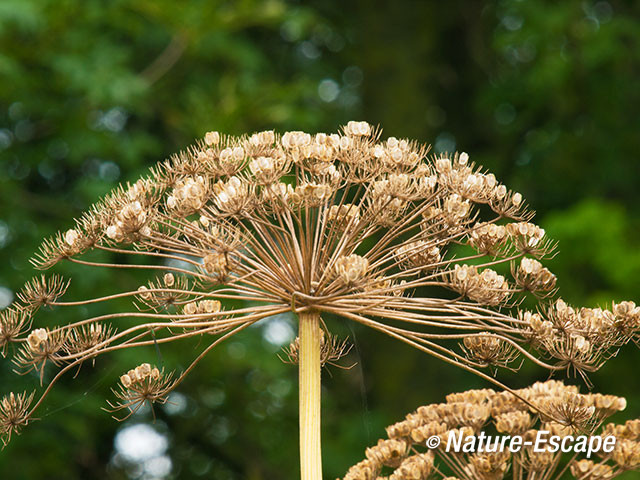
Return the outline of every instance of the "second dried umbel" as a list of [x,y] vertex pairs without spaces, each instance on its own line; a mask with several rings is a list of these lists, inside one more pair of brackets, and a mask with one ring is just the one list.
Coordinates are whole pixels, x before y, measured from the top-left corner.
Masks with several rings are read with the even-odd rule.
[[[474,390],[448,395],[445,403],[422,406],[401,421],[386,428],[388,438],[379,440],[376,445],[366,449],[366,458],[349,469],[343,480],[494,480],[509,479],[518,480],[574,478],[580,480],[610,480],[626,472],[640,469],[640,419],[628,421],[622,424],[606,423],[607,418],[626,407],[626,399],[617,396],[596,394],[580,394],[577,387],[565,385],[558,381],[546,381],[512,393],[489,390]],[[547,440],[552,434],[561,441],[583,437],[601,436],[592,443],[597,446],[589,459],[587,453],[564,452],[553,447]],[[519,436],[523,440],[519,448],[510,449],[508,441],[501,444],[496,441],[512,437]],[[490,439],[483,449],[477,439],[481,432],[493,435],[493,444]],[[458,447],[465,443],[474,447],[455,450],[449,436],[459,438]],[[608,436],[610,448],[605,448],[605,441]],[[536,447],[536,438],[543,438]],[[539,408],[534,409],[524,401]]]

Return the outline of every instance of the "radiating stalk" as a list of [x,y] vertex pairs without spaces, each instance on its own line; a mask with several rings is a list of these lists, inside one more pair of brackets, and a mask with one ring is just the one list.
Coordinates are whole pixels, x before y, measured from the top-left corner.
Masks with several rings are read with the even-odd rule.
[[301,480],[322,480],[321,439],[321,359],[320,355],[321,341],[320,316],[318,312],[311,311],[299,314],[299,412]]

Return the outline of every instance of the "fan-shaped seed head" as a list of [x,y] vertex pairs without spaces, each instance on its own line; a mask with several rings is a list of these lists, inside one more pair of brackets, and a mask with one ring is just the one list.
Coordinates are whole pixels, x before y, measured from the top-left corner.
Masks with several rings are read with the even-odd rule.
[[304,182],[303,184],[296,186],[291,197],[292,202],[296,205],[311,207],[317,207],[326,203],[335,191],[329,183]]
[[286,149],[294,149],[304,147],[311,143],[311,136],[307,133],[299,131],[293,131],[284,133],[281,140],[282,146]]
[[430,451],[426,453],[413,455],[405,459],[395,471],[389,476],[389,480],[423,480],[428,478],[433,468],[433,455]]
[[12,392],[0,399],[0,438],[5,446],[9,443],[12,433],[18,434],[22,428],[28,424],[29,418],[29,408],[34,398],[35,392],[28,394],[25,392],[18,394]]
[[[446,404],[434,404],[421,407],[415,412],[407,415],[406,419],[387,428],[388,440],[379,440],[376,446],[366,449],[367,459],[351,468],[345,479],[369,478],[373,480],[427,478],[414,475],[417,470],[399,468],[413,463],[412,457],[427,455],[423,460],[430,466],[430,478],[445,480],[464,478],[482,480],[502,479],[508,470],[517,471],[522,478],[556,478],[563,474],[566,465],[577,479],[609,480],[626,471],[640,468],[640,420],[627,421],[624,425],[607,424],[598,434],[600,420],[614,412],[605,407],[620,404],[620,398],[594,394],[580,395],[576,386],[567,386],[557,381],[546,381],[513,392],[484,390],[475,390],[448,395]],[[597,462],[588,459],[582,460],[571,453],[552,452],[548,444],[533,448],[540,434],[546,438],[557,436],[561,441],[570,435],[574,437],[579,434],[603,437],[615,436],[615,448],[612,454],[601,450],[594,452],[601,457]],[[484,452],[457,454],[445,451],[449,436],[460,438],[463,446],[471,436],[476,444],[480,430],[484,431],[493,423],[501,434],[522,436],[524,446],[518,451],[499,448],[494,453],[489,450],[490,443],[484,443]],[[425,440],[434,435],[440,437],[440,446],[426,451]],[[449,471],[458,477],[447,477],[445,472]],[[593,415],[599,416],[597,422],[590,421]],[[396,468],[391,474],[385,467]],[[606,409],[600,410],[598,404],[603,404]],[[525,398],[531,405],[524,403]]]
[[366,457],[373,462],[392,467],[398,467],[407,454],[409,445],[406,441],[390,439],[386,440],[381,439],[375,447],[371,447],[366,450]]
[[556,282],[556,276],[546,268],[537,260],[523,257],[514,275],[517,285],[527,290],[534,292],[550,292],[555,288]]
[[442,259],[440,248],[426,241],[418,240],[418,241],[407,243],[401,246],[397,250],[397,254],[401,261],[403,266],[410,268],[417,268],[421,270],[427,270],[436,266]]
[[582,480],[607,480],[611,479],[615,476],[613,468],[609,465],[605,464],[598,464],[591,460],[585,459],[575,461],[571,464],[570,469],[571,474],[576,478]]
[[347,123],[347,124],[344,130],[347,135],[358,136],[369,136],[371,133],[371,127],[368,123],[363,121],[359,122],[355,121],[351,121]]
[[506,226],[493,224],[484,223],[474,228],[471,232],[469,238],[469,244],[481,252],[490,255],[495,255],[499,253],[505,245],[508,237]]
[[367,259],[353,253],[352,255],[344,256],[338,258],[335,263],[334,269],[337,276],[345,285],[350,286],[360,283],[365,277],[368,271],[369,263]]
[[508,283],[503,276],[491,269],[485,269],[481,272],[474,266],[456,264],[451,275],[452,288],[462,294],[479,303],[489,305],[498,305],[505,302],[511,296],[511,291]]
[[211,131],[206,133],[205,138],[205,143],[207,146],[211,146],[219,144],[220,140],[220,134],[215,131]]
[[503,433],[510,435],[521,435],[531,427],[532,421],[531,415],[527,412],[518,411],[514,411],[495,416],[495,423],[497,431]]
[[27,338],[27,342],[30,348],[34,351],[39,351],[42,345],[47,341],[49,336],[47,330],[43,328],[39,328],[32,331]]
[[259,132],[252,134],[249,138],[249,143],[254,146],[267,146],[272,145],[275,141],[275,134],[273,130]]
[[622,439],[616,442],[612,457],[615,463],[624,470],[637,469],[640,465],[640,442]]

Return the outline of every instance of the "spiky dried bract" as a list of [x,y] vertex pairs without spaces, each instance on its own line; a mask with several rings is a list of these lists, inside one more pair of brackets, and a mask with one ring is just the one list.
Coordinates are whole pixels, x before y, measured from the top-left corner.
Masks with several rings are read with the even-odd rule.
[[484,336],[478,335],[464,338],[462,344],[462,348],[468,358],[482,366],[506,367],[518,357],[518,352],[511,344],[494,335],[488,333]]
[[[327,334],[322,330],[320,349],[320,356],[321,366],[329,365],[341,368],[352,368],[350,367],[343,367],[337,363],[341,359],[349,354],[353,345],[349,343],[348,339],[340,340],[332,334]],[[283,352],[286,358],[285,363],[298,364],[299,360],[299,337],[296,337],[294,341],[287,347],[283,348]]]
[[67,339],[68,331],[63,329],[51,331],[44,328],[39,328],[31,331],[28,336],[25,343],[14,357],[13,362],[18,368],[18,373],[25,374],[35,370],[39,372],[41,385],[43,383],[45,367],[50,364],[57,366],[64,362],[64,355],[63,348]]
[[30,281],[24,285],[22,289],[17,295],[21,307],[29,311],[33,312],[44,306],[48,306],[54,303],[58,299],[65,294],[70,284],[70,280],[66,281],[59,275],[54,275],[48,279],[44,274],[39,277],[35,277]]
[[107,340],[115,335],[115,331],[111,326],[96,322],[94,323],[81,325],[70,329],[63,347],[70,357],[91,358],[95,358],[99,353],[97,349],[98,346],[107,342]]
[[0,311],[0,353],[4,358],[8,347],[12,342],[16,342],[21,336],[25,332],[30,328],[31,322],[30,320],[31,316],[27,310],[18,308],[7,308],[7,309]]
[[25,392],[18,394],[12,392],[0,399],[0,438],[4,447],[8,444],[11,438],[12,434],[19,434],[22,428],[28,424],[30,417],[30,413],[29,408],[33,400],[35,392],[28,394]]
[[151,406],[156,403],[162,404],[166,403],[168,394],[175,388],[176,382],[173,378],[173,373],[165,374],[164,370],[160,370],[148,363],[144,363],[122,375],[117,389],[112,390],[117,399],[115,402],[108,402],[110,409],[107,411],[114,412],[129,410],[124,418],[116,418],[119,420],[124,420],[139,410],[145,403]]
[[167,273],[162,276],[148,282],[148,286],[144,285],[138,287],[136,297],[139,301],[141,310],[151,310],[157,312],[163,312],[167,311],[172,307],[180,307],[191,300],[191,292],[190,279],[182,275],[175,275],[171,273]]
[[[147,176],[117,188],[68,227],[44,243],[32,262],[39,268],[49,268],[63,260],[91,268],[125,268],[150,274],[142,285],[114,285],[111,295],[86,300],[60,301],[67,285],[59,277],[35,279],[25,286],[13,311],[33,313],[42,305],[73,308],[101,302],[131,300],[131,308],[45,330],[48,339],[33,347],[41,332],[31,334],[13,316],[2,329],[3,352],[8,341],[23,343],[17,362],[27,370],[54,363],[65,371],[101,354],[139,346],[155,346],[209,333],[191,367],[219,342],[262,319],[291,311],[297,314],[310,311],[336,315],[368,326],[450,363],[494,381],[495,367],[518,368],[517,354],[553,371],[565,369],[582,374],[596,369],[626,342],[639,340],[640,310],[631,301],[614,304],[612,309],[564,309],[550,298],[555,295],[555,277],[542,263],[555,246],[542,228],[536,226],[521,194],[508,189],[494,175],[473,164],[466,153],[429,155],[429,147],[407,139],[381,138],[381,131],[363,122],[350,122],[337,134],[265,131],[237,137],[210,132],[188,149],[155,166]],[[539,305],[530,311],[518,311],[526,296]],[[118,330],[101,330],[96,326],[107,320]]]
[[[401,421],[386,428],[388,439],[380,439],[376,446],[365,449],[366,459],[350,468],[343,480],[375,480],[379,479],[410,480],[446,480],[454,478],[473,480],[498,480],[510,478],[518,480],[541,478],[556,480],[563,478],[567,468],[576,479],[612,479],[626,471],[640,469],[640,419],[628,421],[623,425],[603,424],[606,418],[626,407],[625,398],[610,395],[580,394],[576,386],[569,386],[557,381],[538,382],[529,388],[513,391],[474,390],[448,395],[445,403],[422,406]],[[491,435],[492,423],[500,435],[523,436],[525,442],[536,439],[538,432],[544,430],[549,435],[558,435],[561,441],[568,436],[585,435],[615,436],[614,452],[608,453],[599,448],[596,452],[597,459],[582,459],[571,452],[534,449],[534,442],[518,451],[510,451],[507,445],[502,451],[492,439],[483,452],[445,451],[450,433],[464,440],[486,430]],[[440,446],[427,450],[425,441],[434,435],[441,438]]]

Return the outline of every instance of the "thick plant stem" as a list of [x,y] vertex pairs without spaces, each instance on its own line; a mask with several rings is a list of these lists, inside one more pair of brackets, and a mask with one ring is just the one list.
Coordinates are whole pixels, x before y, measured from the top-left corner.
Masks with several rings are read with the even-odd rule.
[[299,314],[299,349],[298,353],[299,365],[299,412],[301,480],[322,480],[321,442],[321,360],[320,353],[321,343],[320,316],[319,312],[312,311]]

